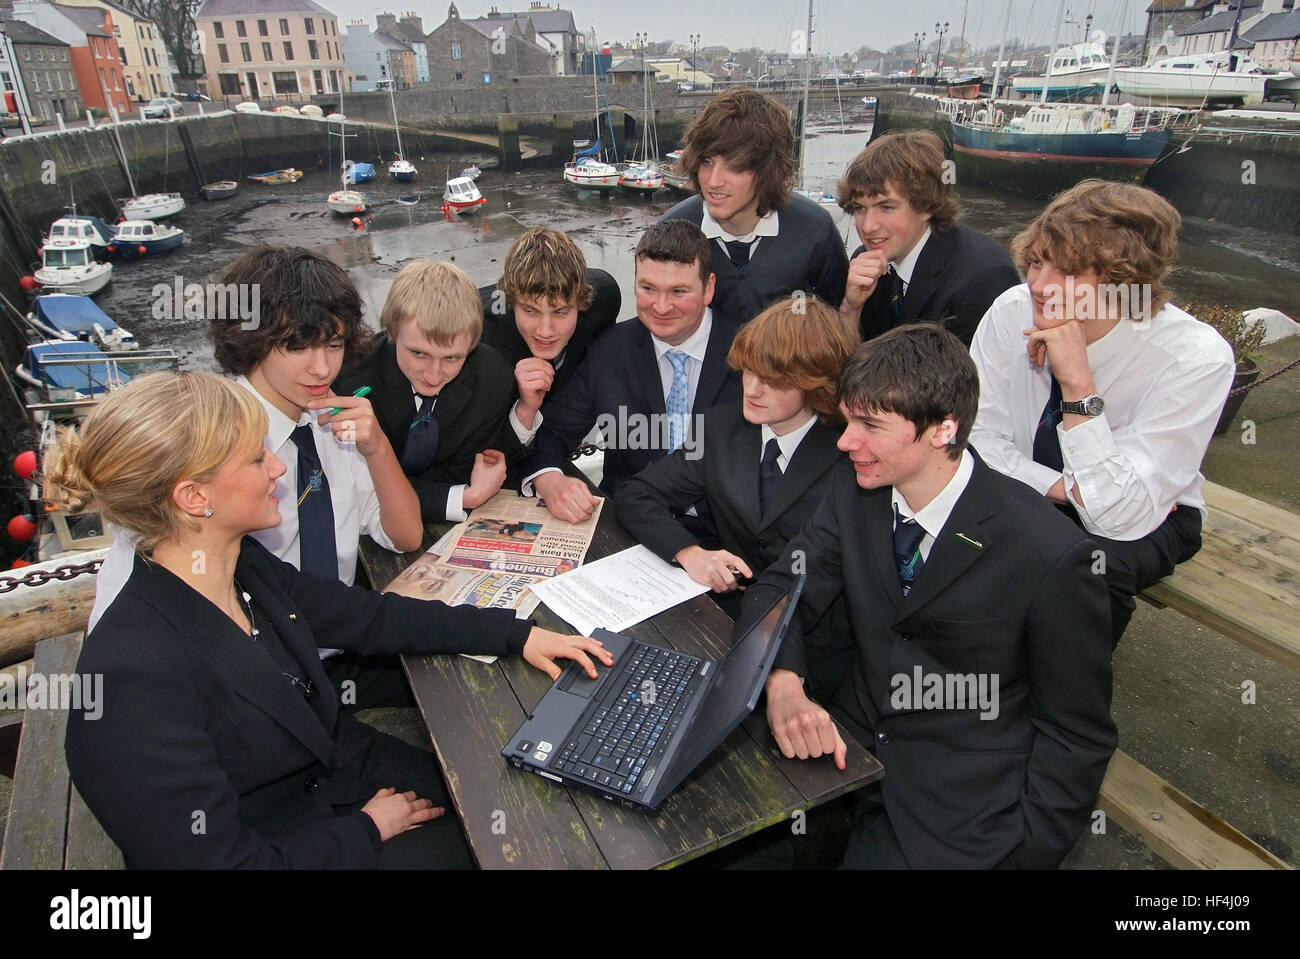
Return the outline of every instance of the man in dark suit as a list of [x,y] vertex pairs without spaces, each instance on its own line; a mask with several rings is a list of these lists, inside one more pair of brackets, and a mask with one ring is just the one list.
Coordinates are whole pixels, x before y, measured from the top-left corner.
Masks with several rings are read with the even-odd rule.
[[955,222],[960,207],[948,177],[942,142],[931,131],[913,130],[887,134],[873,141],[852,161],[838,185],[838,203],[853,217],[861,245],[851,257],[846,291],[840,306],[842,314],[858,323],[863,341],[901,324],[920,320],[940,323],[968,346],[982,317],[999,294],[1022,282],[1006,251],[985,235]]
[[515,397],[509,363],[491,347],[480,343],[482,316],[477,290],[465,274],[452,264],[418,260],[402,269],[388,295],[380,319],[382,330],[371,353],[358,363],[342,369],[333,390],[345,396],[364,386],[371,387],[370,400],[380,425],[419,498],[422,519],[459,521],[500,489],[506,475],[506,459],[521,450],[506,421]]
[[[743,631],[806,571],[807,587],[767,684],[767,716],[777,743],[787,757],[832,755],[842,769],[846,749],[831,715],[875,752],[887,770],[884,780],[855,795],[845,865],[863,867],[1056,867],[1076,841],[1092,808],[1117,737],[1109,712],[1111,685],[1108,601],[1104,579],[1092,573],[1094,544],[1031,489],[986,467],[966,446],[979,395],[974,365],[956,337],[928,323],[898,328],[860,346],[841,374],[838,399],[848,424],[839,443],[851,461],[836,469],[819,510],[747,595],[737,629]],[[803,631],[840,593],[846,598],[855,645],[854,671],[824,709],[806,697]]]
[[[621,485],[616,496],[619,519],[629,533],[663,559],[681,565],[697,583],[712,588],[714,601],[734,618],[740,610],[740,580],[753,578],[773,563],[822,500],[833,466],[844,458],[835,445],[840,431],[834,387],[841,367],[857,344],[856,331],[827,304],[789,299],[773,304],[742,328],[729,351],[728,364],[742,371],[743,403],[719,405],[705,412],[700,432],[702,455],[692,456],[682,449],[649,465]],[[848,630],[842,602],[837,602],[809,638],[816,651],[808,657],[818,693],[831,691],[848,664]],[[720,548],[710,550],[677,516],[701,499],[706,501]]]
[[596,338],[566,385],[548,396],[542,411],[544,420],[536,439],[536,452],[520,465],[525,495],[535,490],[555,517],[577,523],[590,515],[598,501],[583,481],[560,472],[570,453],[595,426],[603,432],[606,446],[601,490],[611,495],[625,478],[681,446],[698,452],[692,428],[705,408],[740,398],[739,376],[727,367],[726,356],[737,328],[708,311],[715,283],[709,268],[708,243],[697,226],[678,219],[652,225],[637,244],[635,255],[638,322],[619,323]]
[[752,88],[736,87],[715,96],[694,120],[684,136],[682,163],[698,193],[671,208],[662,219],[682,218],[699,226],[707,237],[716,284],[712,306],[715,317],[738,325],[750,320],[770,304],[800,291],[837,307],[844,293],[847,264],[843,238],[827,210],[791,189],[795,181],[793,124],[787,108]]

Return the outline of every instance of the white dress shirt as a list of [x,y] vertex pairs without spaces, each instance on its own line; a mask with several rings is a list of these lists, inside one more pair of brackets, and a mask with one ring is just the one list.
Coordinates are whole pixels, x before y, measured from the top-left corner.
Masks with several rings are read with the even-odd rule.
[[957,469],[944,488],[921,510],[914,512],[897,488],[892,488],[891,499],[900,523],[912,518],[926,531],[918,547],[923,561],[927,560],[935,539],[945,526],[955,505],[965,489],[973,473],[974,460],[968,450],[963,450]]
[[894,267],[897,273],[903,282],[903,293],[905,294],[910,285],[912,276],[921,253],[932,233],[931,229],[928,225],[919,240],[903,259],[895,263],[891,261],[890,265]]
[[[979,411],[969,440],[989,465],[1045,494],[1064,475],[1066,491],[1087,532],[1124,542],[1139,539],[1156,530],[1176,504],[1205,509],[1199,468],[1232,381],[1235,366],[1231,349],[1217,332],[1171,304],[1165,306],[1148,322],[1121,320],[1107,335],[1087,346],[1088,362],[1106,411],[1071,429],[1057,428],[1065,471],[1060,473],[1033,461],[1033,437],[1050,392],[1051,368],[1034,366],[1027,357],[1025,331],[1033,327],[1032,301],[1026,284],[1001,293],[979,325],[970,350],[980,376]],[[1078,487],[1083,505],[1071,493]]]
[[799,445],[817,420],[817,416],[814,412],[803,425],[781,436],[777,436],[769,424],[761,424],[760,465],[763,453],[771,439],[775,438],[778,443],[779,453],[777,459],[777,465],[782,474],[787,470],[789,464]]
[[725,247],[725,242],[741,242],[748,243],[750,256],[752,258],[763,236],[774,237],[779,235],[779,216],[777,210],[772,210],[760,218],[752,231],[742,236],[732,235],[722,228],[710,215],[707,203],[703,203],[701,230],[709,240],[717,242],[722,250],[730,257],[730,251]]
[[[334,516],[338,577],[346,586],[354,583],[360,535],[365,532],[379,545],[390,550],[396,549],[380,522],[380,506],[364,455],[359,454],[354,443],[337,440],[328,425],[318,425],[314,413],[304,411],[296,421],[291,420],[259,394],[243,375],[235,380],[257,398],[269,417],[266,444],[284,464],[287,470],[275,483],[281,521],[279,525],[250,534],[273,554],[296,567],[300,567],[297,491],[298,451],[290,436],[297,425],[310,424],[324,472],[329,481],[331,503]],[[128,580],[134,565],[134,534],[112,526],[113,542],[96,579],[96,596],[88,627],[92,628]]]

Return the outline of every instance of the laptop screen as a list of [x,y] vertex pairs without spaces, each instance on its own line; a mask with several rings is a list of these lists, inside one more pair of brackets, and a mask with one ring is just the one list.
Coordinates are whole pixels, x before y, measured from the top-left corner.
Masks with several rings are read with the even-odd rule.
[[665,779],[665,786],[675,786],[727,737],[755,708],[789,622],[798,603],[806,577],[801,575],[792,591],[777,602],[716,665],[717,675]]

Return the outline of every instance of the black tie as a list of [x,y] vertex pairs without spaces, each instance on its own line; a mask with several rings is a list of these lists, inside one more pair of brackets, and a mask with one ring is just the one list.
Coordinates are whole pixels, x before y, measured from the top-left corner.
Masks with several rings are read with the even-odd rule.
[[890,284],[890,311],[892,320],[896,323],[901,319],[903,310],[904,288],[903,280],[892,264],[888,272]]
[[735,267],[742,268],[749,262],[751,242],[739,241],[724,241],[730,259]]
[[779,482],[783,474],[778,464],[778,458],[781,452],[778,441],[774,436],[766,444],[759,471],[759,490],[760,516],[766,513],[768,504],[772,502]]
[[336,580],[339,572],[335,535],[334,518],[328,480],[323,470],[310,425],[303,424],[294,429],[290,437],[298,450],[297,475],[297,506],[299,533],[299,567],[301,571]]
[[913,519],[903,520],[895,509],[896,520],[893,538],[898,574],[904,596],[908,595],[924,562],[919,549],[920,544],[925,535],[925,530]]
[[1033,460],[1058,472],[1063,472],[1063,461],[1057,428],[1064,418],[1061,408],[1063,396],[1059,382],[1052,375],[1050,393],[1034,435],[1033,448]]
[[417,476],[423,474],[430,466],[437,450],[439,435],[438,423],[433,414],[433,407],[437,396],[420,396],[420,405],[409,426],[400,464],[407,476]]

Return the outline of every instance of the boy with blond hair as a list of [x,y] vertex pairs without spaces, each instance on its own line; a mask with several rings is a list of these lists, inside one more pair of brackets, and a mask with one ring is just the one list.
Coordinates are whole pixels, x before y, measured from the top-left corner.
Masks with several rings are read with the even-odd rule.
[[364,385],[371,388],[370,400],[381,427],[418,496],[424,521],[460,520],[499,490],[507,471],[502,445],[513,452],[508,429],[502,430],[515,397],[509,363],[492,347],[480,343],[484,324],[478,292],[466,274],[453,264],[420,260],[403,267],[392,286],[380,315],[381,331],[370,354],[357,364],[345,367],[333,387],[345,397]]

